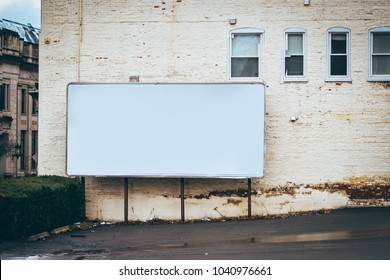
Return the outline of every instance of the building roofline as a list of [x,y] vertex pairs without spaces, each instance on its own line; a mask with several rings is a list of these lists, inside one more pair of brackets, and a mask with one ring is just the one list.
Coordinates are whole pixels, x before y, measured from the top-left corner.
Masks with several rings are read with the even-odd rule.
[[20,38],[27,42],[35,44],[39,44],[39,37],[40,29],[34,27],[30,24],[24,24],[16,22],[6,19],[0,19],[0,30],[8,30],[14,32],[18,34]]

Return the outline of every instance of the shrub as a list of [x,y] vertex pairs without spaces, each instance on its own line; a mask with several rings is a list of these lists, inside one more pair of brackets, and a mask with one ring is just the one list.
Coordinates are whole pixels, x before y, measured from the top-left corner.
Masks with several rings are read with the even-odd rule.
[[83,186],[79,179],[72,178],[68,178],[56,176],[46,176],[38,177],[25,177],[5,179],[0,180],[0,239],[12,239],[24,237],[44,231],[49,231],[54,228],[84,220],[83,214],[84,210]]

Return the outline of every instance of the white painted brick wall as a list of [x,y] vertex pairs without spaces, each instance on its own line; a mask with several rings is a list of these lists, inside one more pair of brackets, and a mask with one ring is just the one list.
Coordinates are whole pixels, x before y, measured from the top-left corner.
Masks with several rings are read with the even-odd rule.
[[[311,6],[304,6],[302,0],[253,0],[235,1],[227,0],[203,1],[199,0],[93,1],[70,1],[42,0],[42,27],[40,53],[40,73],[39,174],[65,174],[66,97],[66,85],[70,82],[127,82],[130,75],[140,75],[140,82],[227,82],[229,31],[234,28],[247,27],[261,28],[265,31],[264,36],[262,72],[266,87],[267,117],[265,178],[256,181],[256,186],[272,187],[290,182],[309,184],[343,179],[354,176],[382,176],[390,173],[390,89],[388,83],[367,82],[368,70],[368,29],[380,26],[390,26],[390,7],[387,0],[346,1],[336,0],[329,1],[321,0],[311,1]],[[283,30],[292,27],[306,28],[308,37],[308,83],[283,83],[281,79],[281,64],[283,60]],[[326,82],[326,30],[338,26],[351,29],[351,83]],[[237,25],[229,25],[229,18],[237,18]],[[290,122],[291,116],[298,116],[297,122]],[[209,190],[217,187],[208,183]]]

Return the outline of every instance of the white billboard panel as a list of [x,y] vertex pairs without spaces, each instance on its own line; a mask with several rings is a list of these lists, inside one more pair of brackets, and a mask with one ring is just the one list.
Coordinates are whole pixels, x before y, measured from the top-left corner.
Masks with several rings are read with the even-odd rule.
[[262,177],[264,168],[264,130],[265,102],[264,85],[259,83],[171,84],[149,84],[137,83],[115,84],[94,84],[72,83],[68,85],[67,100],[67,174],[85,176],[159,177],[184,177],[247,178]]

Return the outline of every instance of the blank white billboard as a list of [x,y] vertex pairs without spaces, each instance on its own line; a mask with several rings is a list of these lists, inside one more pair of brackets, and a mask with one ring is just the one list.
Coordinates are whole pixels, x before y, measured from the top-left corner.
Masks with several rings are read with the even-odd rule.
[[167,84],[146,84],[142,83],[106,84],[70,83],[67,89],[67,174],[83,176],[159,177],[173,177],[250,178],[263,177],[264,163],[265,100],[264,85],[259,83]]

